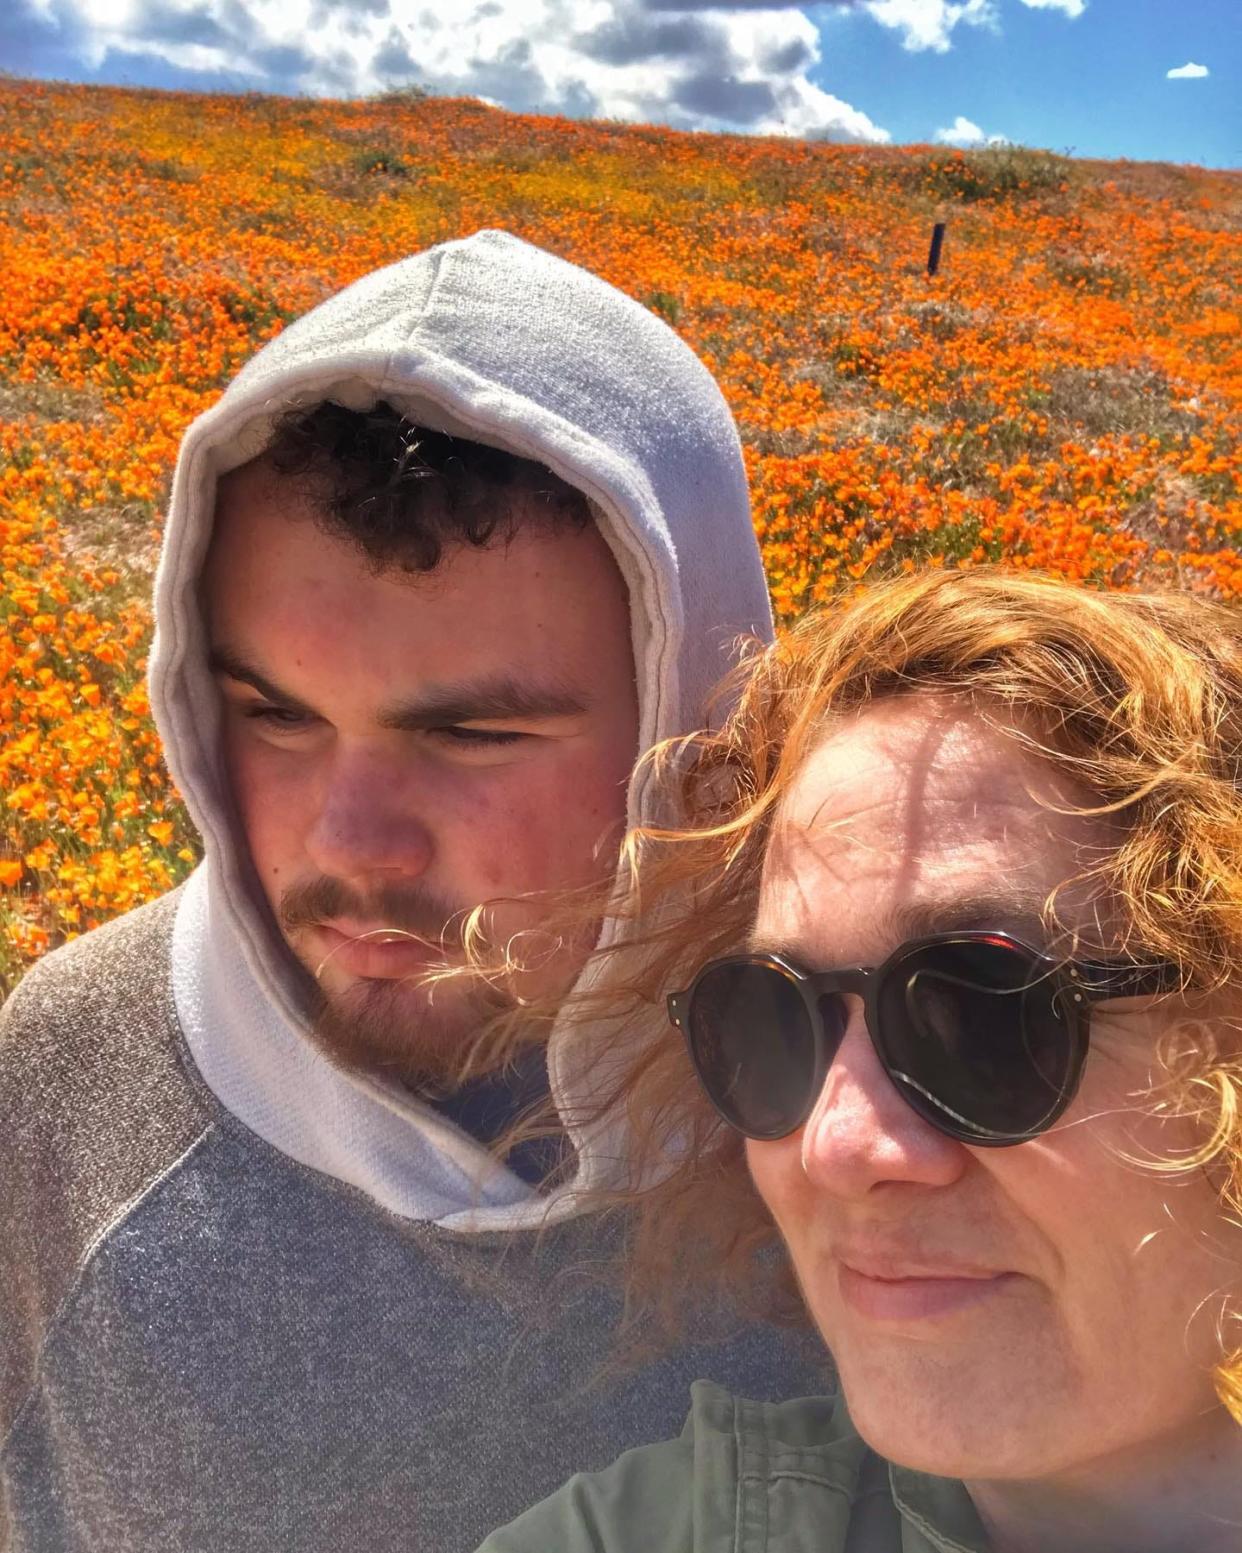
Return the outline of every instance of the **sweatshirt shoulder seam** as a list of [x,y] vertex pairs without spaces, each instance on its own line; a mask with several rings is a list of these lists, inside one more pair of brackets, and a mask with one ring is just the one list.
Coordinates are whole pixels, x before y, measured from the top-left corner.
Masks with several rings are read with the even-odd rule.
[[46,1352],[79,1292],[92,1265],[108,1240],[141,1206],[176,1174],[216,1129],[216,1123],[208,1121],[181,1153],[115,1211],[86,1245],[67,1289],[55,1310],[40,1341],[30,1388],[15,1412],[8,1432],[0,1441],[0,1457],[4,1454],[16,1434],[27,1411],[38,1391]]

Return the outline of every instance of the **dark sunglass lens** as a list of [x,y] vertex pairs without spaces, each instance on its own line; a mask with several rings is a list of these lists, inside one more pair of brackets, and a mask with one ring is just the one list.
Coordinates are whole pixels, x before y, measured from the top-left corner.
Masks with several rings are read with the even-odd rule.
[[1076,1045],[1071,1012],[1063,1007],[1056,982],[1036,960],[1006,942],[981,940],[928,946],[901,958],[886,975],[879,999],[880,1043],[895,1082],[920,1113],[980,1142],[1011,1142],[1038,1132],[1059,1114],[1073,1085]]
[[724,1117],[738,1130],[753,1138],[779,1139],[795,1129],[805,1119],[815,1098],[816,1058],[814,1031],[806,1004],[793,978],[775,966],[738,961],[713,968],[700,978],[690,1003],[687,1032],[691,1056],[703,1086]]

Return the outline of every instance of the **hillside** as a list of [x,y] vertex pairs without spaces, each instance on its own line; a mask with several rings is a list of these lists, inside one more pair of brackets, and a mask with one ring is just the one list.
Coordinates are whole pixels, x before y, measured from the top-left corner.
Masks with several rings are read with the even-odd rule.
[[[716,372],[741,426],[776,610],[784,620],[878,568],[1004,559],[1116,587],[1156,580],[1231,598],[1242,591],[1242,457],[1238,452],[1242,174],[1149,164],[1083,162],[1008,147],[973,153],[686,135],[660,129],[516,116],[472,102],[409,98],[349,102],[198,96],[0,81],[0,262],[0,542],[3,552],[0,784],[6,800],[0,842],[0,988],[44,948],[168,887],[195,861],[190,829],[163,776],[140,677],[150,630],[145,600],[178,435],[257,345],[318,300],[381,263],[483,226],[503,226],[593,269],[666,317]],[[933,222],[948,222],[939,275],[925,273]]]

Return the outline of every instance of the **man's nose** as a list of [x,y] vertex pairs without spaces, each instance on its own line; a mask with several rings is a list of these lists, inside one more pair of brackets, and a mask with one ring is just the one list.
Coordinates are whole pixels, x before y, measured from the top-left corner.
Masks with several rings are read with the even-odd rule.
[[311,862],[324,873],[343,878],[386,872],[417,876],[424,875],[434,856],[433,833],[423,806],[411,802],[411,774],[369,750],[344,750],[337,753],[324,786],[315,818],[306,840],[306,852]]
[[848,1025],[801,1139],[803,1170],[814,1185],[842,1199],[857,1199],[886,1184],[901,1183],[926,1186],[947,1186],[958,1178],[970,1158],[962,1145],[937,1131],[906,1104],[881,1064],[866,1027],[860,999],[852,998]]

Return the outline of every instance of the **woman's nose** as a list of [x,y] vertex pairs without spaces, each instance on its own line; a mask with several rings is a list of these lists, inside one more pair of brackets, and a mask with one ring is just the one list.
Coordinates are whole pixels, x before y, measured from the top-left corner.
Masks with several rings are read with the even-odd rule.
[[851,998],[847,1025],[812,1113],[804,1127],[801,1140],[802,1166],[810,1182],[840,1198],[859,1198],[884,1183],[902,1182],[928,1186],[950,1185],[964,1169],[968,1156],[963,1146],[937,1131],[905,1103],[880,1061],[867,1030],[860,999]]

